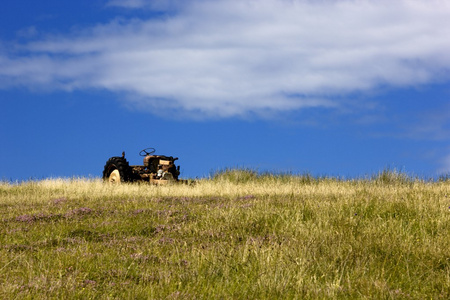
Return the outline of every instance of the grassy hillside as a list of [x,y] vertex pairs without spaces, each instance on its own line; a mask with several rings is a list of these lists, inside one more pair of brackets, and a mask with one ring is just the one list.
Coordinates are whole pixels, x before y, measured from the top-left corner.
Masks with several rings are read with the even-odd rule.
[[74,298],[125,299],[202,299],[347,298],[450,299],[450,182],[424,182],[387,171],[369,180],[347,181],[306,176],[261,176],[245,171],[228,171],[193,185],[154,186],[134,184],[110,185],[97,180],[48,180],[18,184],[0,183],[0,299]]

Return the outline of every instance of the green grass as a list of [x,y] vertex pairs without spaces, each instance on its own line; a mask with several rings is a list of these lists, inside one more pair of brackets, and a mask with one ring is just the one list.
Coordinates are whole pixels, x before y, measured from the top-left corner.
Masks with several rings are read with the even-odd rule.
[[0,299],[70,298],[123,299],[290,299],[315,298],[450,299],[450,182],[446,180],[431,182],[411,178],[395,173],[381,173],[371,179],[351,180],[268,174],[259,175],[249,170],[226,170],[194,185],[151,186],[143,184],[126,184],[115,186],[88,179],[30,181],[19,184],[0,183]]

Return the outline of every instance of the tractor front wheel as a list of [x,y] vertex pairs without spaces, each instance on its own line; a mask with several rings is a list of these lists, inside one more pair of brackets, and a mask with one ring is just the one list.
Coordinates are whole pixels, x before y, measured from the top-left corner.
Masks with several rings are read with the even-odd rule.
[[106,163],[104,167],[103,176],[103,180],[111,183],[118,184],[130,181],[130,169],[129,164],[125,158],[119,157],[111,157]]

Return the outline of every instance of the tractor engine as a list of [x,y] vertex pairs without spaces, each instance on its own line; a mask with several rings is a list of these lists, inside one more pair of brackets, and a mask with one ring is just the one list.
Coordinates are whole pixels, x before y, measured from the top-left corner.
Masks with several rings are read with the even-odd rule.
[[143,161],[144,169],[144,173],[151,174],[157,179],[164,179],[168,180],[173,179],[177,180],[180,173],[179,168],[175,166],[175,161],[179,159],[171,157],[160,155],[146,155]]

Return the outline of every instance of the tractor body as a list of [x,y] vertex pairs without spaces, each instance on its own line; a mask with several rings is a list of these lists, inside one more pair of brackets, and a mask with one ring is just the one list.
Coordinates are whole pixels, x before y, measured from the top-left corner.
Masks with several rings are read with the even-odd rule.
[[111,157],[105,164],[103,172],[103,180],[111,183],[134,182],[147,182],[155,184],[166,184],[179,181],[180,167],[175,165],[175,161],[179,159],[177,157],[162,155],[154,155],[155,149],[153,148],[147,148],[138,153],[145,158],[143,158],[143,165],[129,165],[129,164],[125,157],[125,153],[123,152],[121,157]]

